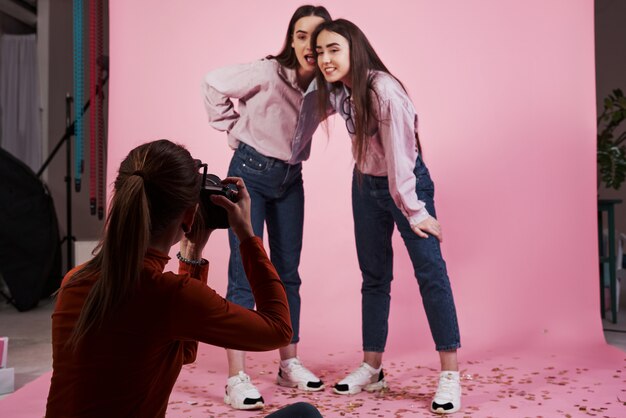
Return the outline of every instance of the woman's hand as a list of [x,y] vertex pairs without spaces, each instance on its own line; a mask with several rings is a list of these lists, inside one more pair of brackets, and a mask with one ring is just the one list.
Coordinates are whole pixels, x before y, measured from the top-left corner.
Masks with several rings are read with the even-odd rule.
[[237,188],[237,202],[233,202],[224,196],[216,195],[211,196],[212,202],[222,207],[227,211],[230,227],[237,236],[240,242],[254,235],[251,224],[250,209],[250,196],[242,178],[236,177],[227,177],[221,182],[224,184],[234,184]]
[[[202,257],[202,252],[213,230],[204,228],[203,222],[194,222],[189,231],[183,237],[180,242],[180,254],[185,258],[193,260],[200,260]],[[195,216],[196,220],[200,216],[197,212]]]
[[411,228],[416,234],[422,238],[428,238],[428,234],[432,235],[440,241],[438,242],[442,242],[442,233],[440,223],[436,219],[430,216],[422,221],[416,224],[411,224]]

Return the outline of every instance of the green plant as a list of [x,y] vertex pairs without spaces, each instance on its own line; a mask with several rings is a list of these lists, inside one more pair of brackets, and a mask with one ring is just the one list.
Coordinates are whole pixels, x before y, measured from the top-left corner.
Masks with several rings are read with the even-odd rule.
[[619,189],[622,183],[626,178],[626,146],[621,144],[626,140],[626,132],[623,132],[614,138],[616,128],[626,119],[626,98],[620,89],[616,89],[604,99],[604,110],[597,120],[597,160],[599,181],[601,180],[607,188]]

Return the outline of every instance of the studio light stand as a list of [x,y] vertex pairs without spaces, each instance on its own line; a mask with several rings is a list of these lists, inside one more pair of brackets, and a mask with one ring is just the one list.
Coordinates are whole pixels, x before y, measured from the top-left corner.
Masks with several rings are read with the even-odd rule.
[[[76,118],[72,122],[72,107],[73,99],[68,92],[66,95],[66,126],[64,134],[60,139],[44,163],[36,174],[40,178],[43,173],[65,142],[66,148],[66,171],[65,175],[66,189],[66,234],[59,243],[62,245],[67,244],[67,271],[74,267],[74,258],[73,243],[77,240],[72,234],[72,185],[71,181],[72,173],[71,139],[75,133]],[[108,80],[108,61],[107,57],[103,57],[102,62],[105,73],[101,85],[101,89],[96,90],[96,99],[104,100],[104,95],[103,90]],[[81,110],[81,119],[85,114],[91,105],[91,97],[84,105]]]

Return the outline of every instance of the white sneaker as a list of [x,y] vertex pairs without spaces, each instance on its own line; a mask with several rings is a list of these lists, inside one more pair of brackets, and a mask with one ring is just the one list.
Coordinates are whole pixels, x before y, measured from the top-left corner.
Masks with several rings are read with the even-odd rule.
[[361,366],[352,372],[342,380],[335,384],[333,389],[335,393],[342,394],[355,394],[365,390],[369,392],[379,391],[387,387],[387,383],[384,379],[384,374],[382,368],[382,366],[376,369],[364,362]]
[[239,371],[238,375],[227,378],[227,383],[225,390],[224,402],[234,408],[237,409],[247,410],[252,409],[259,409],[264,407],[264,401],[256,387],[252,384],[248,375],[242,371]]
[[302,365],[299,359],[296,357],[280,362],[280,364],[277,379],[277,384],[281,386],[296,388],[307,391],[318,391],[324,389],[324,385],[322,381],[308,369]]
[[437,413],[452,413],[458,411],[461,406],[461,395],[460,376],[458,371],[445,371],[440,373],[439,384],[431,405],[431,411]]

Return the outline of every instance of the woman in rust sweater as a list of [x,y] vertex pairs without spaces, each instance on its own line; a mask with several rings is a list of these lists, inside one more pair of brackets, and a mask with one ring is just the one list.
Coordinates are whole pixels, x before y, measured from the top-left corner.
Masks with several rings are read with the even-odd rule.
[[[201,180],[197,164],[186,149],[167,140],[159,140],[142,145],[132,150],[121,164],[114,186],[105,232],[95,257],[89,262],[70,271],[64,279],[52,317],[53,372],[46,413],[47,417],[164,417],[169,396],[183,364],[194,362],[199,341],[227,348],[258,351],[275,349],[289,344],[292,334],[288,306],[283,286],[258,237],[254,236],[250,223],[249,196],[242,179],[229,178],[224,181],[237,186],[239,200],[234,203],[223,197],[213,197],[213,202],[226,209],[231,227],[241,243],[242,260],[257,304],[257,311],[246,309],[225,300],[207,285],[208,261],[202,258],[202,250],[210,235],[210,230],[191,228],[197,210]],[[180,241],[179,273],[164,272],[171,246]]]

